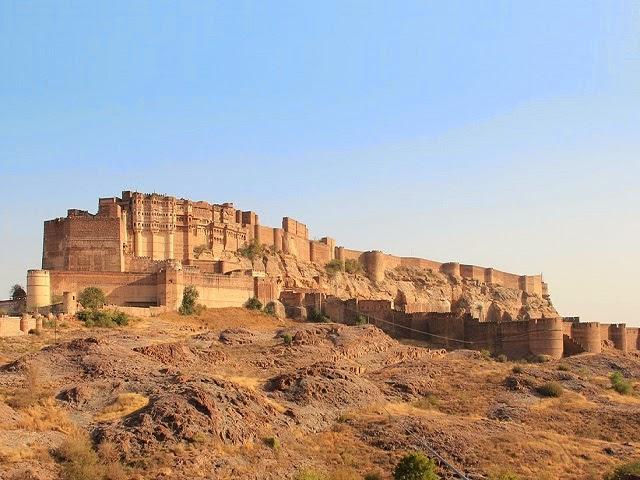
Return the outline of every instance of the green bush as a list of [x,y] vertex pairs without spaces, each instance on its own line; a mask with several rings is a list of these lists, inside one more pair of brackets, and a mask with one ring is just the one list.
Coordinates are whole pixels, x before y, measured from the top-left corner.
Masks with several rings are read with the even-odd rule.
[[358,260],[353,259],[349,259],[344,262],[344,271],[346,271],[346,273],[353,274],[363,273],[363,268],[361,264]]
[[314,308],[309,311],[307,315],[307,319],[309,322],[318,323],[324,323],[329,322],[330,318],[317,309]]
[[282,335],[283,343],[287,346],[291,345],[293,340],[293,336],[289,333],[286,333]]
[[266,251],[265,247],[261,244],[255,239],[253,241],[242,247],[238,249],[238,254],[243,257],[250,259],[252,261],[265,255]]
[[530,363],[547,363],[551,361],[552,357],[548,355],[541,354],[537,354],[530,357],[529,358]]
[[355,322],[356,325],[361,325],[368,324],[368,320],[366,316],[361,314],[359,314],[356,319]]
[[78,301],[84,308],[97,310],[101,308],[105,305],[106,301],[105,294],[100,288],[96,287],[88,287],[82,290],[78,296]]
[[496,361],[500,362],[501,363],[505,363],[508,361],[508,357],[504,354],[501,354],[496,357]]
[[254,297],[251,297],[245,304],[245,308],[249,309],[250,310],[261,310],[262,308],[262,304],[258,298]]
[[382,476],[378,473],[373,472],[365,474],[365,475],[363,480],[382,480]]
[[191,285],[187,285],[184,289],[183,294],[181,305],[178,310],[181,315],[192,315],[196,313],[197,305],[197,301],[199,294],[195,286]]
[[345,270],[345,263],[341,260],[337,259],[333,259],[325,265],[325,269],[327,273],[331,276],[335,276],[337,273],[346,271]]
[[630,395],[633,391],[633,387],[630,381],[626,379],[621,371],[615,371],[610,377],[611,384],[613,389],[617,392],[622,395]]
[[279,450],[281,445],[279,440],[275,437],[268,437],[263,439],[264,444],[270,448],[276,451]]
[[563,389],[562,385],[557,382],[547,382],[537,388],[537,392],[541,395],[547,397],[561,397],[563,393]]
[[271,301],[266,304],[264,308],[264,312],[268,315],[276,317],[276,306],[275,302]]
[[614,469],[614,471],[605,477],[605,480],[634,480],[640,477],[640,461],[633,462],[621,465]]
[[436,474],[437,466],[433,460],[420,452],[416,452],[404,456],[395,468],[393,475],[394,480],[439,480],[440,476]]
[[523,372],[523,368],[519,365],[515,365],[512,369],[512,372],[516,374],[522,373]]
[[77,318],[85,323],[85,326],[90,327],[112,328],[118,326],[126,326],[129,322],[129,317],[124,313],[119,311],[99,310],[83,310],[76,314]]
[[568,365],[564,364],[560,364],[557,366],[557,370],[560,371],[569,371],[570,369],[570,367]]

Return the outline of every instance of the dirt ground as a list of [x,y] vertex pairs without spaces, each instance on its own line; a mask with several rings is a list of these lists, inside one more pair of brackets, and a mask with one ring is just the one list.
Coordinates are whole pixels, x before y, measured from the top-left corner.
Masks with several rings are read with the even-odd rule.
[[[472,479],[600,479],[616,465],[640,458],[640,355],[608,351],[600,355],[582,355],[544,363],[499,362],[475,351],[444,352],[399,343],[372,326],[296,323],[241,309],[219,309],[192,318],[173,314],[133,321],[128,326],[114,329],[86,328],[72,319],[56,332],[47,329],[40,335],[0,339],[0,480],[43,479],[294,479],[309,471],[332,480],[356,480],[371,472],[389,480],[398,458],[410,451],[435,452]],[[612,390],[609,375],[618,370],[635,385],[632,393],[624,396]],[[546,382],[560,383],[564,393],[558,398],[541,397],[537,389]],[[99,470],[82,476],[71,470],[77,457]],[[440,464],[442,478],[455,478],[445,465]]]

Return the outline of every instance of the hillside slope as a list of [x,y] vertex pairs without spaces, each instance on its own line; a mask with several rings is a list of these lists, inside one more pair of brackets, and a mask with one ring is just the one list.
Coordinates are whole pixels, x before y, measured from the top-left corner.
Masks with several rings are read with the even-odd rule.
[[[543,364],[500,363],[473,351],[440,352],[398,343],[373,326],[295,323],[240,309],[221,309],[186,318],[175,314],[139,321],[118,329],[86,329],[71,319],[61,331],[2,340],[0,375],[0,476],[1,480],[95,478],[114,479],[293,479],[305,471],[314,471],[330,480],[356,480],[373,471],[388,480],[395,464],[406,451],[432,449],[474,479],[495,478],[498,473],[510,472],[522,479],[598,479],[615,465],[633,459],[640,450],[640,401],[637,384],[633,395],[621,395],[612,390],[607,376],[619,370],[628,378],[640,379],[640,356],[609,351],[602,355],[582,355]],[[71,477],[70,469],[78,458],[96,460],[90,477]],[[561,398],[544,398],[537,389],[550,380],[559,383],[565,391]],[[441,476],[449,479],[446,467],[442,467]]]

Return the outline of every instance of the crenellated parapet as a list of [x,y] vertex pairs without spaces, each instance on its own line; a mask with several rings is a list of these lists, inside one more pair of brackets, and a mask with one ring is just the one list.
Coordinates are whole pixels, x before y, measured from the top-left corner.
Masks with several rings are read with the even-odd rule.
[[150,271],[159,262],[176,259],[186,265],[221,261],[227,252],[233,252],[253,242],[298,258],[299,260],[324,265],[334,259],[359,261],[370,279],[379,283],[385,281],[385,271],[399,267],[427,269],[469,281],[519,290],[532,295],[543,296],[549,294],[541,275],[517,275],[489,268],[452,262],[444,263],[422,258],[390,255],[377,250],[364,252],[338,246],[333,238],[310,239],[307,225],[290,217],[284,217],[280,227],[263,226],[257,213],[237,209],[233,203],[214,204],[202,201],[194,201],[162,194],[125,191],[118,197],[99,198],[97,214],[75,209],[68,210],[67,217],[45,222],[43,258],[42,267],[51,270],[122,272]]

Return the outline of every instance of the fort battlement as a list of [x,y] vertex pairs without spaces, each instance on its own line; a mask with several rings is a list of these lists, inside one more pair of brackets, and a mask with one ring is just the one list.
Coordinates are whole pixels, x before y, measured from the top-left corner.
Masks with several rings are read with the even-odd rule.
[[[280,227],[262,226],[256,212],[236,209],[233,203],[212,204],[204,201],[194,201],[160,194],[123,191],[121,197],[107,197],[98,199],[98,211],[95,215],[83,210],[69,209],[66,217],[47,221],[44,225],[42,268],[50,270],[105,272],[156,272],[165,260],[177,260],[186,265],[199,265],[202,270],[214,273],[225,273],[229,267],[219,263],[224,252],[236,252],[240,247],[256,242],[284,253],[296,256],[299,260],[323,265],[334,259],[360,261],[370,279],[376,282],[384,282],[387,270],[399,267],[428,269],[476,282],[502,286],[540,296],[547,295],[547,287],[540,275],[519,275],[488,268],[451,262],[445,263],[414,257],[400,257],[377,251],[359,251],[337,246],[334,239],[326,236],[319,240],[310,240],[308,225],[290,217],[284,217]],[[202,251],[208,252],[206,258],[201,256]]]
[[334,321],[353,324],[362,316],[394,337],[425,341],[432,345],[448,349],[464,348],[490,351],[493,355],[504,354],[514,359],[540,355],[556,358],[581,353],[601,353],[603,340],[608,342],[612,347],[622,351],[640,351],[640,329],[627,327],[621,324],[580,323],[578,318],[542,318],[503,322],[484,322],[467,314],[459,315],[452,312],[418,312],[408,313],[395,309],[392,300],[366,300],[354,298],[344,301],[327,295],[320,303],[317,298],[319,293],[284,291],[279,299],[287,306],[310,308],[322,303],[325,313]]

